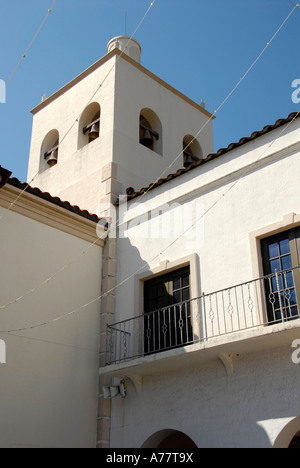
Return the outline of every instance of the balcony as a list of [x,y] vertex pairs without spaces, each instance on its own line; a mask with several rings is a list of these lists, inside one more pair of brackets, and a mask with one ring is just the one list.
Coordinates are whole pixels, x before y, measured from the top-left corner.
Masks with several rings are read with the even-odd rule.
[[218,357],[222,360],[228,372],[233,372],[233,355],[286,345],[291,346],[293,340],[300,337],[300,310],[297,299],[296,288],[300,267],[292,269],[283,271],[222,290],[203,295],[197,298],[111,325],[107,325],[106,352],[106,367],[101,370],[102,374],[118,376],[122,378],[130,376],[140,377],[147,374],[174,369],[187,364],[196,363]]

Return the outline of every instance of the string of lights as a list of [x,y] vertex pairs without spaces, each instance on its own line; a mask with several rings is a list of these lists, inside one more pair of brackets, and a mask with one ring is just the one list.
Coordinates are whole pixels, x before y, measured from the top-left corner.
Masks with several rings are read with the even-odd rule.
[[[86,107],[92,102],[98,93],[99,91],[103,86],[107,79],[115,68],[118,62],[125,53],[121,50],[120,53],[117,58],[115,62],[109,70],[99,85],[96,90],[92,95],[88,102],[87,101]],[[135,36],[138,31],[144,22],[150,11],[155,4],[156,0],[152,1],[143,17],[136,28],[133,33],[128,40],[125,46],[125,50],[127,48],[131,41]],[[61,144],[65,139],[73,128],[79,121],[81,114],[76,118],[76,119],[68,130],[65,134],[60,140],[59,144]]]
[[185,151],[187,151],[191,144],[195,141],[210,122],[219,112],[236,91],[258,62],[272,43],[284,26],[288,21],[295,11],[300,5],[296,4],[272,37],[248,69],[236,84],[212,115],[200,129],[191,141],[178,155],[172,162],[158,177],[149,187],[137,200],[138,203],[155,185],[172,167],[183,155]]
[[36,291],[43,286],[47,284],[58,276],[58,275],[66,270],[76,263],[82,256],[87,254],[90,249],[97,244],[100,240],[104,239],[104,235],[102,238],[97,238],[93,243],[89,244],[87,248],[81,251],[73,260],[68,263],[64,265],[51,276],[52,277],[47,278],[31,289],[26,292],[22,295],[7,303],[1,306],[0,307],[0,311],[7,308],[8,307],[13,304],[15,304],[19,302],[26,297],[32,294]]
[[[113,65],[108,72],[88,101],[86,107],[93,101],[99,91],[103,86],[105,82],[112,72],[120,59],[125,53],[121,51]],[[23,55],[21,60],[6,84],[7,85],[25,57],[37,36],[47,19],[49,15],[52,11],[55,4],[57,0],[55,0],[48,12],[39,29],[28,47]],[[0,217],[0,221],[4,218],[5,214],[13,208],[13,207],[26,191],[28,188],[34,181],[39,174],[39,170],[26,185],[25,187],[15,200],[7,207],[4,213]],[[125,45],[125,49],[126,49],[144,22],[150,11],[154,6],[157,0],[153,0],[150,4],[144,15],[136,28],[133,33],[128,40],[127,44]],[[60,140],[59,144],[62,144],[73,128],[79,121],[81,114],[76,117],[73,123],[64,135]]]
[[103,298],[107,296],[126,283],[132,278],[143,271],[147,268],[151,270],[153,264],[170,248],[184,236],[198,223],[232,190],[252,169],[263,157],[268,150],[273,146],[299,116],[300,114],[300,110],[293,118],[281,131],[277,136],[263,151],[256,160],[249,165],[245,170],[213,204],[191,225],[179,236],[170,243],[148,262],[144,262],[143,265],[130,275],[108,291],[85,304],[65,314],[59,316],[49,321],[17,329],[1,331],[0,333],[13,333],[36,329],[58,322],[77,313],[98,302]]
[[300,6],[299,4],[295,4],[292,0],[289,0],[289,1],[293,6],[297,8],[298,7]]
[[[166,167],[162,173],[158,177],[139,198],[137,201],[140,201],[152,188],[173,166],[195,140],[199,137],[202,132],[210,122],[217,114],[238,88],[263,55],[292,15],[294,12],[300,5],[297,3],[291,11],[258,56],[254,61],[246,72],[229,93],[212,115],[200,129],[189,144],[177,155],[170,165]],[[118,58],[89,100],[86,106],[88,106],[93,100],[113,70],[116,66],[118,61],[122,56],[125,53],[122,51]],[[126,47],[134,37],[148,15],[150,11],[155,4],[156,0],[153,0],[150,4],[146,12],[128,41]],[[32,183],[38,175],[38,171],[21,193],[19,195],[16,200],[12,202],[6,210],[9,211]],[[75,125],[79,122],[80,114],[65,134],[60,141],[60,145],[63,142]],[[57,0],[55,1],[39,29],[41,29]],[[32,46],[33,40],[27,50]],[[4,214],[0,218],[0,222],[3,218]],[[39,31],[35,35],[35,39]]]
[[[57,275],[66,270],[70,267],[77,262],[77,260],[87,253],[87,251],[95,245],[96,245],[99,240],[105,238],[103,236],[97,239],[92,243],[84,250],[72,261],[64,265],[51,276],[52,277],[47,278],[36,286],[29,290],[19,297],[1,306],[0,305],[0,310],[2,310],[13,304],[15,304],[20,301],[27,296],[33,293],[38,289],[53,280]],[[40,172],[37,172],[31,180],[26,185],[13,202],[6,208],[4,212],[0,217],[0,222],[5,216],[13,207],[16,204],[36,178]],[[100,84],[87,103],[86,107],[91,103],[101,88],[116,66],[121,57],[125,54],[122,50],[112,67],[109,70]],[[126,49],[144,22],[148,15],[150,11],[154,6],[157,0],[153,0],[150,4],[148,8],[132,34],[128,40],[125,47]],[[80,115],[71,126],[61,140],[60,144],[63,142],[74,126],[79,120]],[[57,0],[55,1],[52,6],[47,15],[39,29],[40,30],[42,26],[45,22],[53,7]],[[36,33],[35,37],[38,35]],[[33,42],[32,40],[31,46]]]
[[[214,113],[214,116],[221,109],[233,94],[237,88],[246,77],[273,41],[290,17],[294,11],[299,5],[296,5],[293,9],[264,48],[257,58],[252,64],[240,80]],[[66,317],[67,316],[71,315],[106,296],[122,285],[145,268],[143,265],[142,267],[120,283],[111,290],[106,292],[105,294],[98,297],[94,300],[67,314],[59,317],[50,322],[34,326],[34,328],[48,324]],[[33,292],[42,285],[51,281],[60,272],[64,271],[76,261],[83,254],[80,254],[76,259],[68,265],[66,265],[59,270],[54,275],[43,282],[38,286],[29,291],[22,296],[1,307],[0,309],[3,309],[9,305],[20,301],[24,297]],[[145,196],[153,186],[174,163],[182,154],[184,152],[180,152],[173,162],[151,186],[140,197],[138,201]],[[160,257],[164,251],[171,247],[181,237],[186,233],[184,233],[176,239],[153,259],[151,260],[151,264],[158,257]],[[233,186],[203,214],[203,217],[229,192],[238,181],[235,181]],[[195,137],[196,138],[203,130],[207,124],[207,122],[199,131]],[[148,10],[149,12],[155,2],[152,2]],[[192,225],[187,231],[193,227]],[[94,242],[90,247],[96,243]],[[85,254],[85,251],[81,252]]]
[[4,91],[12,79],[18,69],[23,61],[27,56],[28,53],[36,39],[43,27],[49,16],[52,12],[57,1],[58,0],[54,0],[51,6],[48,10],[46,15],[39,27],[30,43],[22,55],[21,58],[16,66],[8,79],[5,83],[3,87],[3,91]]
[[70,349],[75,349],[79,351],[85,352],[98,353],[98,350],[91,348],[81,347],[64,343],[54,342],[56,341],[47,340],[39,338],[32,337],[19,335],[20,334],[9,333],[5,333],[1,332],[1,335],[6,335],[14,337],[19,339],[23,339],[27,341],[29,340],[30,341],[43,343],[50,344],[63,348]]
[[37,177],[38,173],[26,184],[26,185],[13,202],[11,202],[9,206],[4,210],[2,215],[0,215],[0,221],[2,221],[7,214],[19,200],[27,190],[30,186],[36,177]]
[[[57,1],[58,0],[54,0],[50,8],[48,9],[47,13],[39,27],[30,43],[22,55],[21,58],[9,77],[0,90],[0,94],[5,91],[8,85],[21,65],[21,64],[26,57],[27,57],[28,53],[32,46],[47,20],[49,16],[52,12]],[[19,199],[34,180],[37,176],[38,172],[27,185],[24,189],[19,195],[16,200],[12,202],[5,212],[11,210],[11,209]],[[4,217],[4,213],[1,217],[0,215],[0,222]]]

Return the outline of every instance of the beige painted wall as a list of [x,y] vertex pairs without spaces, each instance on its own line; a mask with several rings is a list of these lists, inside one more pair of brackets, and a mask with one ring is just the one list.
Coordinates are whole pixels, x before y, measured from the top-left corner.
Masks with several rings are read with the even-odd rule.
[[[57,317],[65,315],[101,295],[101,280],[102,248],[95,246],[88,248],[88,242],[16,213],[8,211],[0,222],[0,253],[1,259],[0,282],[0,298],[1,306],[8,303],[35,288],[34,292],[1,310],[0,338],[6,342],[7,363],[0,365],[0,447],[95,447],[97,400],[97,370],[98,366],[100,302],[96,301],[89,306],[61,320],[53,322]],[[58,274],[45,285],[40,284],[71,262],[71,266]],[[46,322],[51,322],[41,327],[8,333],[4,331],[31,327]],[[4,211],[0,207],[0,217]],[[80,255],[84,249],[86,254]]]

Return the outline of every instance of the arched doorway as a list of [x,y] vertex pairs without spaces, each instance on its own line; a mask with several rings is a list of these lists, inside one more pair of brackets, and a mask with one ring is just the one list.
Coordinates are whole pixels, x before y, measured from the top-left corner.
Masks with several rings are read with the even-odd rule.
[[288,423],[283,429],[278,436],[274,444],[274,448],[300,448],[300,417],[297,417]]
[[193,440],[188,436],[180,431],[170,430],[164,430],[158,432],[154,434],[143,444],[142,448],[149,448],[156,449],[154,448],[163,449],[196,449],[197,447]]
[[300,430],[294,437],[290,443],[290,444],[288,448],[298,448],[299,450],[300,446]]

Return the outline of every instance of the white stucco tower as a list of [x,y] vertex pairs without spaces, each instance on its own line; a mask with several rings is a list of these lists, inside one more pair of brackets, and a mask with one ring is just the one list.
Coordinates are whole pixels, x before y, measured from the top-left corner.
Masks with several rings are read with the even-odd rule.
[[[99,204],[114,201],[119,194],[125,194],[127,188],[131,187],[137,190],[157,180],[160,176],[167,177],[165,170],[180,153],[183,149],[190,145],[184,156],[180,156],[168,172],[174,172],[198,158],[204,158],[213,151],[212,115],[201,105],[197,104],[164,82],[141,65],[141,47],[137,41],[120,35],[108,43],[108,53],[100,60],[33,109],[33,126],[28,175],[28,181],[42,190],[91,212],[99,213]],[[192,142],[199,129],[207,124],[198,139]]]

